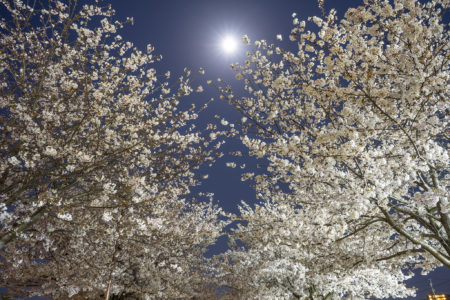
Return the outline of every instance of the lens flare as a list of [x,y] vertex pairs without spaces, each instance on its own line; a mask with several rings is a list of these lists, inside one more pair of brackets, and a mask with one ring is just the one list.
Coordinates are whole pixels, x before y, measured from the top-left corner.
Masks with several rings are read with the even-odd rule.
[[234,37],[230,36],[226,36],[222,41],[222,48],[225,53],[230,54],[236,51],[236,50],[238,46],[237,40]]

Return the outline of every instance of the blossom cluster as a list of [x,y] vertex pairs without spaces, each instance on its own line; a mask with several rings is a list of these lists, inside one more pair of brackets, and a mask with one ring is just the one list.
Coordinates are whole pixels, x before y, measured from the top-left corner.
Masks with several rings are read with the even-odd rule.
[[0,4],[6,15],[0,22],[0,202],[0,252],[1,286],[7,286],[12,293],[31,295],[36,294],[59,298],[75,296],[93,298],[105,293],[143,298],[188,298],[200,293],[203,278],[208,275],[208,266],[203,254],[219,235],[226,222],[218,219],[222,211],[209,201],[186,200],[186,196],[199,181],[193,170],[206,163],[212,163],[220,153],[222,131],[216,130],[215,124],[198,129],[194,123],[203,107],[180,108],[180,102],[193,92],[191,71],[186,69],[183,75],[170,82],[170,71],[160,77],[152,65],[159,59],[150,44],[144,52],[117,34],[126,22],[114,21],[114,12],[109,6],[85,5],[78,7],[77,1],[69,2],[51,0],[42,7],[33,7],[19,0],[2,0]]
[[[240,127],[242,141],[252,155],[265,161],[267,167],[263,173],[246,172],[242,179],[252,181],[263,205],[252,208],[243,206],[240,219],[247,225],[235,230],[235,239],[245,243],[246,249],[226,254],[236,273],[252,279],[252,284],[239,284],[240,280],[231,279],[246,298],[287,298],[306,295],[309,286],[314,285],[334,294],[334,298],[404,296],[411,292],[398,285],[406,278],[400,271],[411,267],[422,268],[425,273],[439,266],[450,266],[450,238],[448,157],[449,33],[444,16],[449,2],[444,0],[421,1],[407,0],[384,1],[374,0],[349,10],[339,22],[335,10],[318,17],[310,17],[308,26],[317,26],[313,31],[294,14],[290,40],[296,42],[295,51],[287,51],[264,40],[254,42],[254,52],[248,52],[246,62],[232,65],[248,94],[242,97],[231,97],[232,89],[219,87],[221,94],[248,120]],[[249,36],[243,36],[243,42],[250,45]]]

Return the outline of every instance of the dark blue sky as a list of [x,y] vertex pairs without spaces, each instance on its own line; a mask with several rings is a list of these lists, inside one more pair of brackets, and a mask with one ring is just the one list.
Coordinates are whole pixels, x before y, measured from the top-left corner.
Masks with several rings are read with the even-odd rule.
[[[109,2],[116,11],[116,17],[123,20],[127,17],[134,17],[134,26],[128,26],[119,33],[126,39],[131,41],[139,48],[144,49],[149,42],[156,48],[155,53],[163,55],[163,60],[157,67],[160,73],[170,70],[175,78],[186,67],[196,72],[201,66],[207,73],[196,82],[205,88],[205,92],[192,96],[184,100],[200,104],[212,97],[217,98],[216,89],[205,84],[207,79],[215,80],[219,77],[232,84],[238,91],[240,82],[234,80],[234,73],[229,68],[230,63],[243,60],[245,48],[241,43],[237,53],[233,55],[224,55],[220,48],[221,39],[227,35],[233,35],[240,41],[241,34],[247,34],[251,40],[265,39],[271,42],[275,41],[276,34],[282,34],[284,38],[282,44],[284,49],[296,46],[287,40],[292,24],[292,13],[296,12],[299,19],[306,19],[307,17],[320,14],[316,0],[229,0],[225,1],[211,0],[136,0],[130,1],[114,0]],[[242,200],[249,202],[255,201],[255,195],[248,185],[240,181],[240,168],[233,169],[225,167],[225,163],[235,158],[225,156],[210,169],[206,170],[209,174],[209,179],[204,182],[201,188],[202,191],[215,193],[215,198],[225,210],[236,212],[236,205]],[[436,292],[450,293],[450,271],[446,268],[440,268],[427,277],[417,276],[410,280],[408,284],[418,287],[418,297],[409,299],[425,299],[429,291],[429,280],[431,276]],[[226,102],[216,99],[201,120],[211,120],[216,113],[230,121],[236,120],[240,117]],[[329,0],[325,2],[325,9],[336,8],[340,18],[349,7],[357,7],[363,0]],[[239,140],[228,142],[223,152],[242,150]],[[254,160],[244,157],[241,161],[251,166],[257,165]],[[222,240],[219,247],[225,245]]]
[[[288,41],[288,36],[292,26],[292,13],[296,12],[300,19],[320,14],[316,0],[281,0],[277,1],[261,0],[230,0],[226,1],[204,0],[177,0],[159,1],[138,0],[128,1],[114,0],[109,2],[116,11],[116,17],[120,20],[124,20],[128,17],[134,17],[134,26],[128,26],[120,32],[124,39],[132,41],[138,48],[144,49],[149,42],[155,47],[155,53],[163,55],[163,61],[156,67],[161,74],[169,69],[175,78],[187,67],[194,72],[201,67],[206,70],[206,74],[195,83],[205,87],[205,93],[196,94],[184,100],[201,104],[212,97],[217,98],[218,94],[215,88],[206,84],[207,79],[215,80],[220,76],[238,92],[242,84],[234,79],[235,73],[229,69],[230,62],[243,61],[246,49],[240,39],[243,34],[247,34],[252,41],[263,39],[275,42],[277,33],[284,36],[283,48],[294,47],[294,43]],[[225,167],[225,163],[235,158],[225,157],[217,162],[213,169],[207,170],[210,178],[201,186],[203,191],[214,192],[217,199],[226,210],[236,212],[236,206],[242,200],[251,201],[255,199],[254,191],[240,181],[240,168],[233,169]],[[223,100],[215,99],[201,120],[205,122],[211,120],[216,113],[230,121],[237,121],[241,116]],[[221,48],[221,40],[228,35],[232,35],[239,41],[239,48],[234,55],[225,55]],[[335,7],[341,16],[347,7],[360,5],[361,0],[334,1],[339,5]],[[224,152],[241,150],[240,141],[228,141],[224,148]],[[256,165],[255,161],[248,158],[241,159],[247,166]]]
[[[156,46],[156,52],[164,56],[164,65],[175,71],[180,71],[185,67],[194,69],[200,67],[206,68],[209,76],[215,77],[220,76],[224,77],[224,70],[229,76],[232,72],[227,72],[229,63],[239,59],[239,54],[232,57],[224,57],[218,48],[221,38],[227,34],[232,34],[239,38],[243,34],[247,34],[252,40],[263,39],[274,41],[276,34],[281,33],[287,38],[289,32],[292,27],[292,13],[296,12],[301,19],[320,14],[316,0],[229,0],[225,1],[211,0],[169,0],[165,1],[149,0],[138,0],[128,1],[115,0],[106,2],[112,4],[118,18],[134,17],[135,22],[134,26],[125,28],[122,35],[140,47],[144,47],[148,42]],[[328,8],[335,7],[341,16],[348,7],[354,7],[361,3],[361,0],[339,0],[324,4]]]

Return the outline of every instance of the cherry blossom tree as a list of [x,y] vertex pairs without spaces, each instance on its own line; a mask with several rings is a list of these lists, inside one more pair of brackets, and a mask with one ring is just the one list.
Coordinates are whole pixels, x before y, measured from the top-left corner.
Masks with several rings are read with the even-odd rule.
[[[208,203],[191,204],[175,199],[165,198],[163,203],[147,200],[139,206],[122,204],[115,213],[108,217],[99,215],[97,210],[85,212],[85,216],[76,218],[76,220],[95,220],[80,228],[72,222],[63,221],[44,224],[39,223],[33,227],[34,233],[40,237],[27,242],[27,248],[20,251],[5,251],[4,255],[7,261],[7,271],[3,273],[3,282],[8,285],[11,293],[31,295],[45,295],[58,299],[73,297],[81,299],[92,299],[115,297],[119,299],[166,299],[187,298],[204,296],[211,299],[213,294],[205,294],[205,289],[210,285],[215,286],[212,274],[215,270],[210,265],[209,260],[203,257],[207,249],[221,233],[221,229],[227,223],[216,221],[221,210]],[[44,233],[49,237],[44,239]],[[26,294],[23,287],[27,287]]]
[[150,44],[144,52],[121,38],[118,32],[128,22],[115,21],[113,9],[96,5],[79,6],[76,1],[51,0],[44,4],[36,2],[31,6],[19,0],[2,0],[0,5],[6,14],[0,21],[0,140],[0,254],[1,284],[9,286],[12,291],[63,298],[79,295],[90,299],[104,292],[106,299],[111,295],[141,298],[187,298],[200,294],[211,271],[202,255],[220,233],[225,223],[216,219],[222,212],[211,203],[185,198],[198,180],[193,170],[203,164],[213,162],[222,143],[216,139],[222,134],[212,124],[203,129],[194,127],[193,122],[204,107],[179,110],[180,102],[195,90],[191,87],[194,78],[188,69],[178,80],[170,81],[170,71],[160,77],[152,65],[161,58],[155,55]]
[[[297,43],[294,51],[287,51],[265,41],[255,41],[255,49],[244,63],[231,66],[237,72],[236,79],[244,81],[247,97],[235,97],[230,87],[219,87],[222,94],[242,115],[242,140],[252,156],[267,160],[266,171],[260,174],[246,173],[242,177],[253,181],[259,198],[264,202],[262,207],[243,209],[243,218],[249,225],[236,231],[236,238],[244,242],[249,250],[228,254],[242,275],[253,280],[253,286],[243,285],[252,296],[269,289],[272,295],[306,295],[307,283],[334,293],[339,298],[357,293],[362,297],[371,296],[406,295],[407,291],[391,281],[400,282],[406,278],[399,270],[422,268],[425,273],[439,266],[450,267],[450,229],[448,193],[448,150],[449,42],[448,25],[444,19],[449,3],[445,0],[437,0],[422,2],[411,0],[366,0],[362,6],[349,9],[342,20],[338,20],[335,9],[322,16],[308,19],[319,28],[309,32],[306,22],[293,16],[294,27],[288,38]],[[385,294],[379,295],[373,285],[388,286]],[[242,39],[249,45],[249,38],[245,35]]]
[[[224,282],[239,299],[339,299],[351,298],[356,299],[398,297],[412,296],[415,290],[404,287],[403,282],[413,276],[402,273],[401,266],[405,263],[414,261],[414,259],[405,259],[387,263],[383,258],[371,257],[372,253],[383,251],[384,256],[394,252],[385,249],[390,246],[390,240],[382,240],[375,243],[376,237],[366,236],[366,232],[357,233],[350,239],[342,239],[337,242],[330,241],[328,236],[338,234],[336,226],[332,226],[320,215],[312,215],[277,198],[276,202],[268,200],[262,205],[258,205],[253,209],[244,204],[241,208],[239,218],[248,221],[245,225],[241,225],[233,231],[232,238],[246,245],[245,249],[234,244],[231,250],[221,256]],[[380,225],[377,230],[385,230]]]

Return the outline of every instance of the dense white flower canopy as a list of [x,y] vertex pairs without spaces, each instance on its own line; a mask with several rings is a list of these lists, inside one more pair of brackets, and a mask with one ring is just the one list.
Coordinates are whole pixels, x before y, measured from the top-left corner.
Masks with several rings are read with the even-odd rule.
[[[244,82],[247,95],[240,97],[234,95],[230,87],[219,87],[222,94],[243,116],[241,139],[252,155],[269,161],[264,173],[249,172],[243,175],[243,180],[252,180],[263,205],[253,209],[243,205],[240,219],[246,224],[233,232],[237,241],[243,242],[248,250],[227,253],[226,258],[231,262],[233,273],[252,279],[252,284],[240,284],[240,279],[230,279],[240,293],[249,298],[303,298],[311,285],[320,286],[324,293],[333,292],[335,298],[404,296],[410,292],[398,285],[406,279],[401,269],[421,268],[425,273],[439,266],[450,267],[450,228],[448,192],[448,153],[449,39],[448,26],[443,19],[449,1],[428,1],[398,0],[393,2],[372,0],[357,8],[349,9],[341,21],[334,10],[325,15],[308,19],[319,28],[315,32],[307,30],[306,22],[293,15],[294,27],[289,37],[299,47],[291,52],[263,40],[254,42],[255,49],[244,63],[232,65],[238,79]],[[250,44],[249,36],[243,36],[243,42]],[[387,279],[378,283],[380,276]]]
[[[416,269],[426,273],[441,266],[450,267],[450,227],[448,193],[449,34],[445,15],[449,0],[366,0],[358,7],[349,9],[341,19],[335,10],[325,11],[323,0],[318,3],[322,16],[307,19],[293,13],[293,31],[275,35],[276,45],[264,40],[251,41],[248,35],[242,36],[243,46],[232,30],[218,37],[215,47],[225,61],[249,49],[244,60],[231,66],[237,81],[227,87],[221,78],[216,85],[223,109],[215,117],[208,117],[204,85],[193,82],[206,71],[159,72],[161,59],[152,46],[138,47],[120,35],[133,20],[117,21],[116,12],[106,3],[51,0],[34,4],[18,0],[0,0],[3,17],[0,21],[0,237],[0,285],[21,296],[39,295],[59,299],[216,299],[353,299],[405,297],[415,293],[404,284]],[[245,198],[235,214],[225,212],[215,204],[214,196],[200,186],[205,170],[217,178],[213,164],[222,154],[224,140],[241,146],[221,160],[254,189],[258,203]],[[224,234],[229,239],[228,251],[212,257],[205,255]],[[226,110],[233,111],[240,121],[231,122]],[[254,160],[260,162],[259,168],[251,168]],[[233,88],[241,83],[243,91]]]
[[160,59],[150,44],[143,52],[116,32],[126,24],[114,20],[112,8],[90,5],[76,6],[76,2],[49,1],[45,7],[32,7],[22,1],[0,1],[8,16],[0,21],[0,79],[0,121],[0,254],[1,284],[20,294],[31,295],[47,295],[53,298],[81,297],[94,298],[102,294],[140,298],[174,298],[199,296],[211,281],[208,277],[210,267],[203,255],[220,234],[227,222],[218,220],[222,210],[213,204],[211,196],[206,194],[206,200],[186,198],[192,187],[199,183],[194,169],[220,156],[221,133],[211,124],[201,128],[192,123],[204,107],[191,106],[180,110],[180,101],[193,92],[191,71],[187,69],[178,79],[170,80],[170,71],[160,76],[152,66]]

